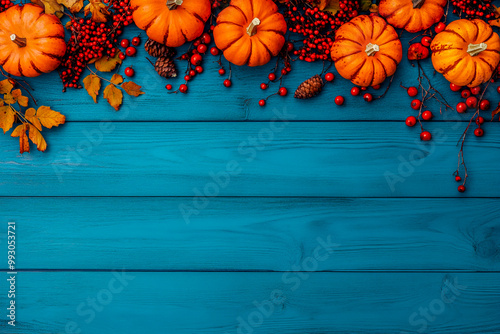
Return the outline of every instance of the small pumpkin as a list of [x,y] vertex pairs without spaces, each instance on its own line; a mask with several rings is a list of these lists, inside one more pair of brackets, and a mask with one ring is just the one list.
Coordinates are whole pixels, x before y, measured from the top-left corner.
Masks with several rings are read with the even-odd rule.
[[140,29],[145,30],[149,38],[159,43],[172,47],[177,47],[200,36],[203,32],[205,24],[211,13],[211,5],[210,0],[131,0],[131,7],[133,11],[133,19],[135,23]]
[[493,73],[496,69],[500,61],[500,39],[498,34],[493,31],[490,25],[479,19],[470,20],[460,19],[449,24],[444,31],[435,36],[431,44],[432,56],[432,62],[436,71],[443,74],[446,79],[455,85],[474,87],[486,82],[490,79]]
[[381,16],[387,19],[388,23],[397,28],[403,28],[409,32],[414,33],[427,29],[440,20],[444,14],[444,7],[447,3],[447,0],[381,0],[378,9]]
[[286,32],[287,28],[285,20],[282,14],[278,13],[278,6],[271,0],[233,0],[228,7],[223,10],[217,17],[217,24],[214,30],[214,40],[218,48],[222,50],[226,59],[230,62],[237,65],[260,66],[269,62],[271,58],[279,53],[285,42],[284,36]]
[[394,74],[398,65],[402,59],[402,46],[398,35],[393,27],[389,25],[383,18],[375,16],[361,15],[342,25],[337,31],[335,39],[331,49],[331,56],[340,75],[345,78],[352,81],[356,85],[365,87],[377,85],[381,83],[389,76]]
[[66,50],[66,44],[64,38],[64,29],[59,20],[55,15],[49,15],[44,13],[44,9],[38,6],[31,4],[26,4],[22,6],[18,5],[11,7],[0,14],[0,64],[8,74],[16,76],[35,77],[55,70],[60,64]]

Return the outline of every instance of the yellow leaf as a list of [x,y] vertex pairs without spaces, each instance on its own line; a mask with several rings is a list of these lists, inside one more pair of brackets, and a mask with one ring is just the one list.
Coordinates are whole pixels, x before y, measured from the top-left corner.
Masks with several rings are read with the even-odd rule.
[[10,93],[6,94],[4,94],[4,102],[7,104],[11,105],[16,103],[17,101],[17,99]]
[[131,82],[126,82],[122,84],[121,88],[123,88],[127,94],[133,96],[137,97],[137,96],[145,94],[145,93],[141,91],[141,89],[142,87],[133,82],[129,81]]
[[5,79],[5,80],[0,81],[0,94],[7,94],[11,92],[14,86],[9,79]]
[[40,6],[44,8],[46,14],[54,14],[58,17],[60,18],[63,16],[64,8],[61,4],[59,4],[57,0],[31,0],[31,2]]
[[49,107],[45,106],[40,106],[36,112],[36,116],[42,125],[47,128],[57,127],[58,126],[65,123],[65,116],[58,112],[53,110]]
[[121,90],[116,87],[115,87],[112,83],[105,88],[103,96],[107,99],[108,103],[117,111],[119,110],[123,100],[123,94]]
[[29,139],[36,145],[38,150],[44,152],[47,148],[47,143],[38,129],[32,125],[29,125]]
[[30,108],[26,110],[25,114],[25,118],[31,123],[39,130],[42,131],[42,126],[39,119],[36,116],[36,111],[34,108]]
[[99,0],[89,0],[89,4],[85,6],[84,11],[84,15],[86,16],[90,13],[92,16],[92,20],[96,22],[107,22],[107,18],[110,14],[108,10],[106,5],[105,5]]
[[57,2],[70,10],[70,12],[75,13],[79,12],[83,7],[83,0],[57,0]]
[[105,56],[96,61],[95,64],[96,69],[101,72],[110,72],[114,70],[117,66],[117,65],[122,63],[122,61],[119,57],[120,53],[122,52],[118,52],[113,58]]
[[28,137],[25,132],[28,130],[28,125],[27,123],[23,123],[15,128],[11,135],[11,137],[19,137],[20,145],[20,153],[22,154],[25,152],[30,152],[30,149]]
[[124,81],[123,77],[119,74],[114,74],[111,79],[110,81],[116,85],[120,85]]
[[10,106],[2,106],[4,107],[0,107],[0,128],[4,130],[4,134],[11,129],[15,120],[15,113]]
[[27,97],[23,96],[21,90],[19,89],[15,89],[17,90],[13,90],[11,94],[12,94],[13,98],[18,102],[20,106],[27,107],[29,100]]
[[89,95],[93,98],[94,102],[97,103],[97,97],[99,93],[101,86],[101,79],[96,75],[91,74],[84,78],[83,81],[84,86]]
[[339,0],[330,0],[328,4],[324,7],[323,11],[327,11],[333,14],[333,15],[337,13],[340,8],[340,5]]

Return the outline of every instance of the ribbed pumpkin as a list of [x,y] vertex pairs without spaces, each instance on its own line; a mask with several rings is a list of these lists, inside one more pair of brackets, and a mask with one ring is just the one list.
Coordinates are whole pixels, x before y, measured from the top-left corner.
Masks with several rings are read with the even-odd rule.
[[418,32],[427,29],[439,21],[444,14],[444,7],[447,3],[447,0],[381,0],[378,8],[380,15],[387,19],[390,24],[397,28],[403,28],[409,32]]
[[376,16],[361,15],[355,18],[341,26],[336,33],[336,37],[331,49],[331,56],[340,75],[347,79],[352,81],[355,85],[367,87],[377,85],[381,83],[389,76],[393,75],[402,58],[402,46],[398,35],[393,27],[387,24],[385,20]]
[[455,85],[474,87],[488,81],[497,67],[500,60],[500,39],[498,34],[493,31],[490,25],[480,19],[468,20],[462,19],[450,23],[443,32],[439,33],[433,40],[431,44],[432,56],[432,62],[436,71],[443,74],[446,79]]
[[27,4],[22,6],[16,5],[1,13],[0,14],[0,64],[5,71],[15,76],[35,77],[55,70],[60,64],[66,50],[66,44],[64,38],[64,29],[59,20],[55,15],[49,15],[44,13],[44,9],[38,6],[30,4]]
[[145,30],[149,38],[155,41],[166,45],[170,47],[177,47],[200,36],[203,32],[205,24],[211,13],[211,5],[210,0],[131,0],[131,7],[133,11],[133,20],[140,29]]
[[283,15],[279,13],[276,4],[271,0],[233,0],[228,7],[223,10],[217,17],[217,24],[214,30],[214,39],[218,48],[222,50],[226,59],[230,62],[237,65],[260,66],[269,62],[271,58],[279,53],[285,42],[284,35],[287,29]]

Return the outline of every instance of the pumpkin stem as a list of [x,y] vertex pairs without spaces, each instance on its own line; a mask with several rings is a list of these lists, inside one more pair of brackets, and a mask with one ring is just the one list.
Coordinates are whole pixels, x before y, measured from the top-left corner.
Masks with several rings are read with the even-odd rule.
[[261,22],[260,19],[256,18],[254,18],[251,22],[249,26],[247,28],[247,34],[250,36],[252,36],[256,34],[257,32],[257,26],[260,25]]
[[21,48],[25,47],[27,45],[27,41],[26,38],[19,37],[14,34],[13,33],[10,37],[11,41],[13,42]]
[[412,0],[414,10],[416,8],[422,8],[420,7],[424,4],[425,0]]
[[366,47],[365,51],[368,56],[374,56],[380,49],[378,45],[376,44],[368,43],[366,46]]
[[487,43],[473,44],[472,43],[468,45],[467,53],[468,51],[469,55],[473,57],[476,56],[487,49]]
[[177,8],[178,6],[182,5],[183,1],[184,0],[167,0],[167,6],[169,10],[173,10]]

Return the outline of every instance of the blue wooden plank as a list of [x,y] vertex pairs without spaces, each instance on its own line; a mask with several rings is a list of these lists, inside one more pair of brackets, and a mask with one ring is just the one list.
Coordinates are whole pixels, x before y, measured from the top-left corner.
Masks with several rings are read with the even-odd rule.
[[[0,196],[185,196],[202,199],[206,196],[296,196],[367,197],[422,197],[459,196],[452,174],[456,167],[459,148],[455,145],[462,132],[462,128],[449,123],[432,123],[428,128],[435,136],[433,141],[424,143],[419,140],[419,129],[406,127],[403,123],[367,122],[344,123],[298,122],[151,123],[72,123],[51,132],[49,136],[49,151],[44,154],[37,152],[19,157],[14,139],[1,136],[0,145],[5,148],[0,153]],[[500,132],[496,127],[486,126],[486,137],[469,136],[465,152],[471,178],[465,196],[499,197],[500,190],[490,185],[500,183],[499,164]]]
[[[339,199],[269,198],[213,198],[204,210],[182,214],[187,198],[0,198],[0,221],[17,221],[17,269],[88,269],[193,270],[265,270],[269,271],[310,270],[308,263],[319,246],[322,261],[318,270],[355,271],[411,271],[424,270],[483,271],[500,270],[500,210],[497,199]],[[7,230],[1,224],[0,231]],[[6,269],[6,261],[0,268]]]

